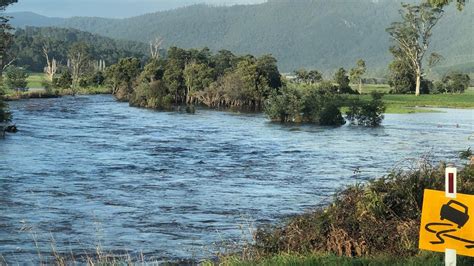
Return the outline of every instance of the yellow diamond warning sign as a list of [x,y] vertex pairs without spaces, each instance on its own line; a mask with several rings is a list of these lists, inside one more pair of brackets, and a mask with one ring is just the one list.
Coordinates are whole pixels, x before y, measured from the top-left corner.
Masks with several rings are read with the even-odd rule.
[[425,190],[424,194],[420,232],[419,248],[432,251],[445,252],[445,249],[455,249],[458,255],[474,256],[474,195],[457,194],[455,198],[448,198],[444,191]]

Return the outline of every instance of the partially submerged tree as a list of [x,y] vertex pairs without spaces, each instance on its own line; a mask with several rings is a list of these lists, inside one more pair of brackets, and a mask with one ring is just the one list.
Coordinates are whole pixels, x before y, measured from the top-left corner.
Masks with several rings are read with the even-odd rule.
[[356,67],[350,70],[350,80],[353,82],[357,82],[359,85],[359,90],[358,90],[361,95],[362,91],[362,77],[366,72],[366,64],[364,60],[360,59],[359,59],[356,64]]
[[371,92],[371,101],[365,101],[360,99],[356,99],[352,101],[346,114],[348,119],[352,125],[359,125],[369,127],[375,127],[380,126],[384,118],[384,113],[386,109],[385,105],[382,99],[383,95],[377,92]]
[[429,47],[432,34],[432,30],[442,16],[443,12],[442,8],[434,7],[428,3],[423,3],[419,5],[402,4],[402,8],[400,11],[403,21],[401,22],[393,22],[387,30],[393,40],[396,44],[396,49],[398,54],[394,55],[403,57],[409,64],[416,78],[415,93],[418,97],[420,93],[421,80],[423,75],[423,60]]

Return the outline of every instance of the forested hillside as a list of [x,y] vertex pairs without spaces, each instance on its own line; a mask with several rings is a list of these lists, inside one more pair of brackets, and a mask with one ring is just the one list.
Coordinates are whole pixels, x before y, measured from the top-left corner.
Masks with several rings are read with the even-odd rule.
[[[259,55],[270,53],[277,57],[281,71],[290,71],[302,67],[314,67],[327,72],[341,66],[351,67],[359,57],[365,59],[370,71],[384,71],[391,58],[388,48],[390,44],[388,35],[385,30],[392,22],[399,19],[400,2],[389,0],[360,0],[356,1],[336,0],[272,0],[267,3],[249,6],[215,7],[204,5],[198,5],[162,12],[153,13],[126,19],[111,19],[78,17],[52,23],[60,26],[76,28],[114,38],[147,42],[158,35],[165,39],[164,45],[168,47],[174,45],[186,48],[197,48],[207,46],[213,50],[228,49],[240,54],[247,53]],[[469,64],[474,61],[474,52],[472,46],[474,35],[472,31],[474,4],[469,2],[464,11],[460,13],[451,5],[434,32],[432,48],[444,56],[443,66]],[[18,16],[17,21],[26,21]]]
[[73,44],[80,42],[85,43],[89,48],[92,60],[104,60],[107,65],[116,63],[121,58],[132,56],[131,57],[143,58],[148,52],[148,45],[139,42],[115,40],[107,37],[98,36],[98,35],[73,29],[69,29],[48,27],[41,28],[35,27],[27,27],[24,29],[17,29],[11,54],[15,54],[15,65],[26,67],[30,71],[42,72],[46,62],[44,56],[43,49],[46,45],[50,57],[55,59],[61,64],[67,64],[68,51]]

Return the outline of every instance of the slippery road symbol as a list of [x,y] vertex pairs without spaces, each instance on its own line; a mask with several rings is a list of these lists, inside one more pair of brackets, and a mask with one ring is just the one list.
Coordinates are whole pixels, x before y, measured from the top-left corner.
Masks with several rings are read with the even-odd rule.
[[436,241],[430,241],[431,244],[436,245],[445,244],[445,238],[450,238],[465,243],[465,248],[470,249],[474,248],[474,240],[467,239],[456,236],[456,232],[460,229],[468,222],[469,218],[469,208],[464,204],[458,201],[454,200],[450,200],[447,204],[442,205],[440,213],[440,220],[442,221],[446,220],[452,223],[446,223],[434,222],[426,224],[425,228],[427,231],[436,235],[437,239]]

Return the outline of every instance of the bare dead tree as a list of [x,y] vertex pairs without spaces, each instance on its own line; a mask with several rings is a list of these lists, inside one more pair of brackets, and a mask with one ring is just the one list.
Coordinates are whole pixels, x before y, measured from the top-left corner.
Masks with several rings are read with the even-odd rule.
[[46,72],[49,81],[52,82],[55,74],[57,73],[58,68],[56,59],[52,58],[52,60],[50,60],[49,55],[49,50],[47,46],[45,44],[43,47],[43,53],[46,59],[47,65],[45,69],[45,74]]
[[151,58],[154,59],[159,59],[160,56],[159,51],[161,47],[164,40],[164,39],[160,37],[156,37],[154,40],[150,41],[150,48]]

